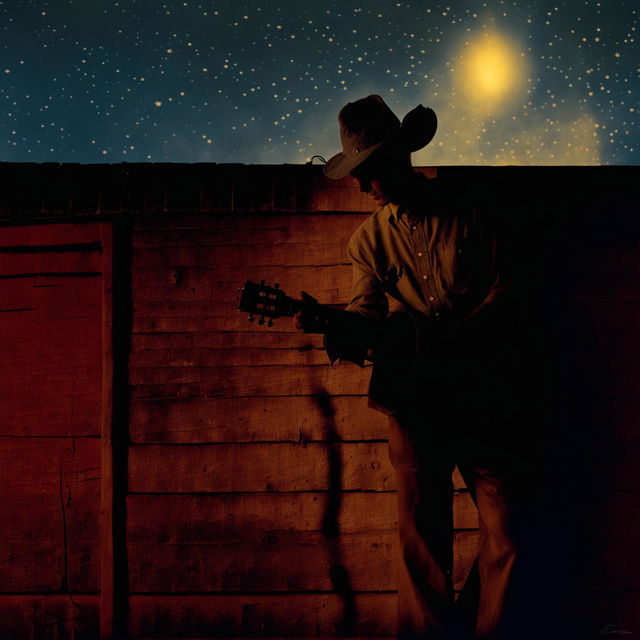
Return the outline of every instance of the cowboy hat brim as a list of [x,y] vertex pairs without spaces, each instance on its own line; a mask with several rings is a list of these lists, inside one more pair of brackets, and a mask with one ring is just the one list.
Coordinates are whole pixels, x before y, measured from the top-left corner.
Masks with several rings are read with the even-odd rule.
[[369,147],[357,153],[347,155],[343,152],[338,153],[328,160],[323,169],[324,175],[331,179],[341,179],[347,176],[357,167],[367,159],[376,151],[384,146],[397,145],[405,151],[414,152],[425,147],[433,138],[437,129],[437,118],[435,112],[430,108],[419,105],[405,115],[399,129],[385,140]]

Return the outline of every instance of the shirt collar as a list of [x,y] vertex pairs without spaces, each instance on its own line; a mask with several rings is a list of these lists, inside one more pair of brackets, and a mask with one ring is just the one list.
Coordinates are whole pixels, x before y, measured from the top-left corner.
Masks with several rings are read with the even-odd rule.
[[[408,214],[410,209],[406,205],[395,203],[388,203],[386,206],[389,211],[389,222],[393,219],[399,221],[403,214]],[[418,195],[418,190],[422,190],[424,194],[420,194],[419,198],[422,199],[422,197],[427,196],[427,191],[431,189],[432,183],[422,173],[416,173],[416,182],[417,186],[415,195]]]
[[407,213],[405,209],[396,203],[387,203],[387,207],[389,210],[389,220],[395,219],[398,222],[403,213]]

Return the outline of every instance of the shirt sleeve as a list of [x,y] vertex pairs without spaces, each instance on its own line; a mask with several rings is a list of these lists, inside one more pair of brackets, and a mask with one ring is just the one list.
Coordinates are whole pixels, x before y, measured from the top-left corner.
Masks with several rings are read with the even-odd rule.
[[[382,319],[388,315],[388,301],[382,284],[376,276],[372,267],[373,261],[373,250],[355,233],[347,245],[347,253],[352,265],[352,279],[351,300],[346,310],[366,317]],[[370,335],[358,335],[337,331],[329,331],[324,338],[324,345],[332,365],[338,360],[347,360],[363,366],[369,351],[374,346],[370,342]]]

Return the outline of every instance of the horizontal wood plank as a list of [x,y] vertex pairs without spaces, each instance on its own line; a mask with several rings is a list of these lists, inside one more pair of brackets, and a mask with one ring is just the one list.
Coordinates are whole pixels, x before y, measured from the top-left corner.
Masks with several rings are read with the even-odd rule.
[[235,348],[292,349],[302,352],[308,350],[322,348],[322,335],[316,334],[307,334],[297,331],[291,331],[283,332],[276,328],[258,327],[250,331],[199,332],[149,333],[133,333],[132,338],[132,351],[131,356],[134,362],[140,352],[158,350],[181,350]]
[[[366,397],[334,396],[321,401],[313,396],[301,397],[221,398],[200,398],[196,397],[151,399],[132,398],[130,408],[130,436],[134,443],[169,443],[287,441],[295,442],[337,439],[342,440],[374,440],[388,438],[387,418],[383,414],[368,407]],[[334,414],[328,422],[325,416],[325,409]]]
[[45,224],[19,224],[19,220],[15,219],[17,224],[2,226],[0,234],[0,248],[21,246],[36,247],[51,245],[67,245],[88,243],[101,240],[102,234],[100,222],[61,222],[57,223],[49,222]]
[[154,217],[136,216],[134,222],[133,247],[180,247],[222,245],[230,244],[230,240],[240,245],[320,241],[332,240],[340,238],[346,243],[349,238],[344,236],[369,217],[368,213],[299,215],[265,214],[255,212],[249,215],[223,214],[212,216],[170,216]]
[[179,493],[200,492],[275,491],[313,491],[329,489],[331,474],[339,473],[341,477],[341,488],[347,490],[387,491],[395,488],[395,475],[388,458],[386,445],[381,443],[281,444],[252,444],[180,445],[137,445],[130,447],[129,474],[129,487],[131,492],[175,492]]
[[187,367],[170,369],[159,368],[149,369],[131,369],[129,378],[132,398],[226,397],[293,396],[326,395],[362,395],[367,393],[371,367],[361,368],[351,362],[337,367],[318,365],[250,367],[216,367],[196,369]]
[[98,438],[4,438],[0,439],[0,466],[5,472],[0,495],[0,536],[3,541],[0,553],[0,587],[4,592],[59,591],[66,582],[68,588],[75,591],[96,591],[98,587],[99,566],[98,547],[99,542],[98,529],[100,505],[100,444]]
[[[178,545],[211,543],[234,540],[241,541],[260,541],[271,533],[286,532],[319,532],[325,529],[329,517],[336,532],[340,534],[371,533],[396,530],[398,525],[397,503],[395,493],[353,492],[336,495],[320,492],[316,493],[276,493],[201,495],[179,494],[157,495],[134,494],[128,496],[128,539],[131,544],[154,542]],[[477,511],[468,492],[456,491],[454,495],[454,526],[459,529],[472,529],[478,527]]]
[[48,250],[40,252],[14,252],[0,251],[0,276],[12,276],[24,274],[51,273],[63,273],[67,274],[93,272],[100,272],[102,268],[102,255],[97,243],[88,243],[85,250],[69,250],[62,247],[57,251]]
[[[335,581],[335,567],[340,566],[344,571],[342,584],[356,591],[384,591],[397,589],[397,563],[401,553],[397,531],[380,531],[371,533],[343,534],[335,538],[329,538],[319,532],[300,532],[280,531],[266,534],[262,540],[254,541],[235,540],[185,545],[149,542],[129,545],[130,583],[132,592],[253,592],[330,591],[341,588]],[[454,588],[461,589],[474,559],[477,542],[477,531],[456,532],[456,561],[453,574]]]
[[[391,636],[395,633],[396,615],[396,594],[367,593],[342,596],[335,594],[292,594],[285,597],[281,595],[184,595],[177,596],[161,595],[134,595],[130,598],[131,616],[131,638],[162,637],[220,638],[224,637],[253,636],[271,637],[280,635],[292,638],[319,637],[332,637],[338,635]],[[351,617],[355,622],[348,624]]]
[[99,638],[99,595],[53,595],[39,594],[37,595],[0,595],[0,637],[9,640],[28,639],[67,640],[71,638],[81,639]]
[[277,266],[265,268],[248,266],[244,269],[222,265],[214,267],[159,267],[139,268],[132,272],[133,305],[152,302],[188,302],[203,301],[211,303],[211,310],[220,309],[236,309],[239,298],[238,289],[243,286],[246,280],[260,281],[265,280],[269,284],[279,283],[287,295],[298,298],[301,290],[306,290],[321,302],[327,304],[344,304],[349,300],[351,285],[351,268],[346,265],[317,267],[313,266],[304,266],[296,268],[289,268]]
[[263,244],[250,244],[234,243],[236,237],[227,237],[227,244],[223,245],[169,248],[165,247],[136,248],[133,253],[133,268],[189,266],[190,267],[214,267],[218,265],[229,265],[244,269],[248,267],[283,267],[292,268],[304,266],[327,266],[343,264],[350,264],[346,251],[346,243],[348,239],[320,240],[305,242],[301,241]]
[[[296,491],[322,491],[335,488],[330,480],[339,474],[340,489],[351,491],[390,491],[395,489],[395,473],[389,459],[387,444],[375,442],[347,443],[304,443],[271,443],[192,445],[133,445],[129,453],[129,489],[135,493],[156,493]],[[464,484],[457,471],[454,475],[454,487],[463,488]]]

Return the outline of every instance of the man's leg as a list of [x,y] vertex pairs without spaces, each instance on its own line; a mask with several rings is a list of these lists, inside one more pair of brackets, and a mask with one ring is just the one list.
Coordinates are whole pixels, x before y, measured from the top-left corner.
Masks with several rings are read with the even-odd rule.
[[[478,507],[480,535],[478,546],[477,567],[474,567],[474,575],[469,586],[472,591],[476,591],[473,578],[479,578],[479,590],[477,614],[474,638],[492,638],[498,629],[503,616],[505,600],[512,577],[513,568],[516,560],[516,546],[514,532],[514,519],[513,506],[510,499],[510,474],[496,470],[473,465],[461,464],[459,469]],[[466,588],[461,595],[462,600],[465,596]]]
[[402,411],[390,417],[389,456],[396,471],[400,537],[402,553],[398,579],[398,637],[403,640],[441,638],[451,624],[454,604],[452,581],[453,549],[453,522],[452,509],[453,491],[452,478],[453,464],[448,451],[440,440],[432,433],[419,412]]

